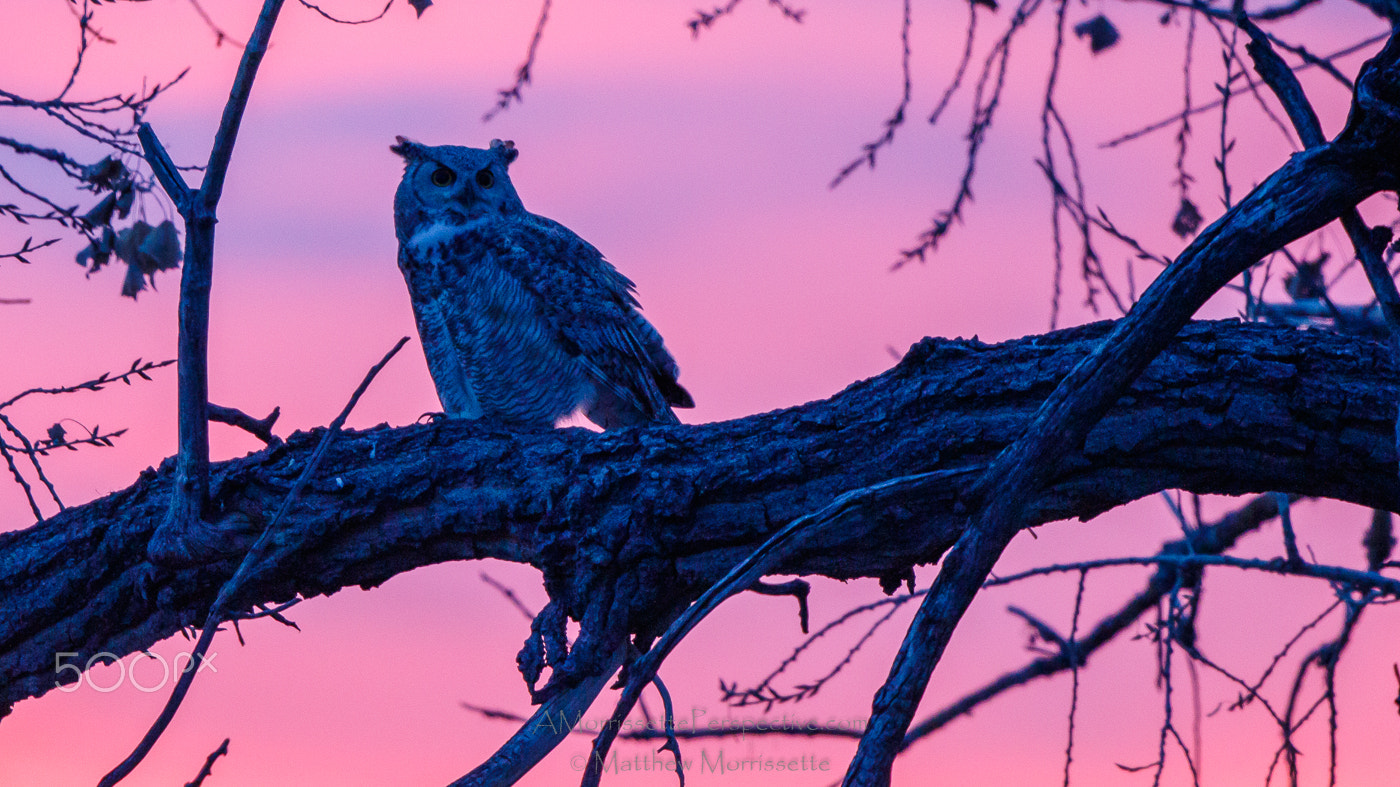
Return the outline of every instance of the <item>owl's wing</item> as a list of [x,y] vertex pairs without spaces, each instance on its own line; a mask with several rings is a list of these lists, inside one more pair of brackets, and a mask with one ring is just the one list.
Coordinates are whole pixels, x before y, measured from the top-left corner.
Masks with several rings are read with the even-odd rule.
[[639,312],[633,283],[606,261],[598,250],[567,228],[546,218],[529,214],[506,246],[511,250],[499,261],[539,296],[547,317],[562,342],[588,370],[603,392],[616,401],[599,403],[601,411],[625,409],[632,412],[614,412],[614,423],[678,422],[670,406],[691,407],[694,401],[676,380],[679,370],[655,328]]

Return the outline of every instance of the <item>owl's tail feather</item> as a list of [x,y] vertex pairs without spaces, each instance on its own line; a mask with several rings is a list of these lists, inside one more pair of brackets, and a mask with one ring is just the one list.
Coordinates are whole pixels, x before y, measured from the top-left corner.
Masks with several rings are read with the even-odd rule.
[[691,394],[672,377],[658,374],[656,380],[664,398],[672,407],[685,408],[693,408],[695,404]]
[[599,385],[594,401],[584,410],[588,418],[605,430],[627,426],[641,426],[655,423],[680,424],[679,420],[670,407],[660,403],[651,413],[632,396],[622,396],[608,387]]

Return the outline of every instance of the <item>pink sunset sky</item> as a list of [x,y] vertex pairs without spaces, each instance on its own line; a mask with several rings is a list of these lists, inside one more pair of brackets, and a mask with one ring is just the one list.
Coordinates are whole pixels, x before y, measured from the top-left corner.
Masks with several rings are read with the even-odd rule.
[[[978,8],[978,54],[962,91],[938,127],[923,119],[951,78],[963,45],[965,2],[917,3],[913,9],[914,91],[909,122],[870,170],[826,188],[838,170],[875,137],[900,98],[900,3],[808,2],[800,25],[755,0],[691,41],[692,2],[555,2],[524,101],[487,123],[481,121],[523,57],[540,8],[534,3],[441,0],[420,19],[400,2],[369,26],[335,26],[293,1],[285,8],[254,90],[220,206],[210,339],[211,400],[260,416],[279,405],[279,434],[326,424],[366,372],[402,335],[415,340],[384,370],[351,416],[349,427],[407,424],[438,407],[396,263],[392,197],[402,163],[388,149],[396,134],[432,144],[513,139],[521,153],[510,174],[528,209],[563,222],[596,246],[635,282],[648,317],[676,356],[696,408],[681,417],[698,424],[800,404],[890,368],[895,356],[926,335],[998,341],[1047,330],[1053,294],[1048,189],[1035,164],[1054,8],[1046,4],[1014,45],[1002,107],[978,164],[976,202],[927,264],[889,271],[956,190],[964,159],[971,80],[1011,13]],[[515,728],[462,710],[461,701],[529,714],[528,695],[513,663],[529,622],[482,580],[483,572],[513,588],[532,609],[546,603],[530,567],[491,563],[433,565],[395,578],[374,590],[310,599],[290,612],[300,633],[266,620],[217,637],[214,673],[200,676],[174,723],[126,785],[183,785],[225,736],[233,740],[208,785],[442,785],[468,772]],[[1177,201],[1172,128],[1112,150],[1099,143],[1180,111],[1185,17],[1160,25],[1158,4],[1072,3],[1070,24],[1107,12],[1123,42],[1097,56],[1083,40],[1067,40],[1057,99],[1078,143],[1091,202],[1155,251],[1172,256],[1185,244],[1168,230]],[[72,240],[34,255],[30,265],[0,259],[0,298],[30,298],[29,305],[0,307],[0,401],[28,387],[76,383],[137,359],[175,357],[176,276],[159,279],[136,303],[120,297],[117,266],[84,280]],[[188,75],[147,117],[178,163],[205,161],[241,51],[215,38],[188,1],[97,6],[96,25],[115,45],[95,45],[77,91],[86,97]],[[0,722],[0,785],[92,785],[136,744],[166,698],[123,683],[108,692],[86,685],[20,703]],[[961,785],[1060,783],[1071,685],[1067,675],[1031,684],[948,726],[897,763],[895,783]],[[113,448],[51,456],[45,467],[68,505],[127,486],[175,450],[175,376],[27,405],[9,413],[32,436],[60,418],[129,429]],[[1151,644],[1123,639],[1099,653],[1081,677],[1073,782],[1079,785],[1143,785],[1152,777],[1117,768],[1156,760],[1162,702]],[[737,597],[706,620],[661,670],[683,718],[745,721],[762,717],[752,708],[729,709],[717,698],[717,680],[756,682],[802,641],[791,599]],[[1392,662],[1400,659],[1400,634],[1385,609],[1370,611],[1340,672],[1341,784],[1392,785],[1400,757]],[[1005,605],[1025,608],[1067,631],[1075,582],[1062,576],[986,593],[972,605],[923,701],[924,714],[1029,659],[1025,626]],[[1325,584],[1213,574],[1202,641],[1240,674],[1256,677],[1296,629],[1331,603]],[[1057,523],[1014,542],[997,573],[1083,557],[1150,553],[1180,533],[1158,499],[1110,512],[1090,523]],[[77,40],[70,4],[7,2],[0,6],[0,87],[27,96],[54,95],[65,82]],[[1216,675],[1201,673],[1203,784],[1261,783],[1278,740],[1268,716],[1257,710],[1211,713],[1239,690]],[[854,742],[771,738],[682,743],[688,760],[806,757],[831,769],[792,776],[692,771],[688,784],[822,785],[840,780]],[[883,680],[913,606],[900,613],[811,701],[776,711],[805,720],[861,722]],[[1228,160],[1237,198],[1293,151],[1252,98],[1236,98],[1229,133],[1239,141]],[[1320,559],[1355,562],[1368,514],[1339,505],[1303,504],[1295,510],[1300,538]],[[1385,30],[1361,7],[1329,0],[1277,29],[1320,54]],[[1217,115],[1197,116],[1188,164],[1207,221],[1220,215]],[[876,582],[815,581],[813,627],[882,596]],[[1090,575],[1082,620],[1093,623],[1141,587],[1143,568]],[[1345,121],[1348,92],[1313,71],[1300,75],[1330,136]],[[575,783],[589,738],[571,738],[522,783]],[[1193,94],[1198,102],[1216,97],[1220,41],[1209,27],[1198,29]],[[1300,736],[1304,783],[1327,783],[1325,719]],[[793,682],[824,675],[865,630],[858,626],[829,638]],[[203,2],[230,36],[245,38],[257,3]],[[0,482],[0,530],[32,524],[32,514],[16,484]],[[72,144],[36,119],[8,110],[3,133],[50,144]],[[1076,272],[1066,274],[1061,325],[1094,319]],[[215,424],[210,432],[216,459],[260,447],[255,439]],[[0,222],[0,253],[51,229]],[[374,15],[381,0],[330,0],[324,7],[349,18]],[[1244,554],[1277,554],[1277,526],[1265,528],[1242,545]],[[1180,680],[1174,701],[1181,730],[1191,731],[1190,683]],[[1106,242],[1104,265],[1120,280],[1131,253]],[[610,774],[605,783],[670,784],[664,773]],[[141,207],[151,224],[174,215],[168,202],[150,199]],[[1239,301],[1221,295],[1202,316],[1238,314]],[[115,666],[91,672],[91,683],[106,689],[122,679]],[[1164,774],[1166,784],[1190,784],[1176,754]],[[619,758],[649,760],[651,748],[619,743]],[[167,660],[193,646],[175,637],[156,648]],[[1141,261],[1134,270],[1139,289],[1156,269]],[[138,664],[139,680],[156,683],[160,669]],[[1360,276],[1335,291],[1362,297]],[[1352,75],[1369,51],[1339,61]],[[606,719],[609,694],[585,718]],[[80,159],[99,158],[96,148],[74,148]]]

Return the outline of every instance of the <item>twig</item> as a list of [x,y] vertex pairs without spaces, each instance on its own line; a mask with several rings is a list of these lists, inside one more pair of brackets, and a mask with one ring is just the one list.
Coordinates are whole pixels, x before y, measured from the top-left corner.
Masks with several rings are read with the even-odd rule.
[[1305,562],[1300,565],[1291,565],[1281,557],[1271,560],[1251,559],[1209,554],[1160,554],[1151,556],[1124,556],[1065,564],[1055,564],[1033,568],[1007,576],[988,580],[985,585],[989,587],[1018,581],[1034,576],[1116,566],[1141,565],[1162,565],[1183,567],[1224,566],[1285,576],[1308,577],[1331,582],[1340,582],[1359,589],[1374,589],[1400,599],[1400,580],[1374,572],[1329,565]]
[[[1295,76],[1272,49],[1267,38],[1260,29],[1246,18],[1241,17],[1237,23],[1252,39],[1246,48],[1255,61],[1256,70],[1278,97],[1304,144],[1311,148],[1325,143],[1320,123]],[[1356,206],[1344,211],[1340,218],[1384,313],[1393,336],[1400,342],[1400,293],[1379,251],[1389,239],[1389,231],[1383,231],[1383,240],[1365,224]]]
[[903,13],[900,33],[901,49],[902,90],[900,99],[893,114],[885,121],[885,131],[878,139],[863,145],[863,153],[843,167],[830,183],[828,188],[836,188],[859,167],[866,166],[873,170],[876,163],[876,154],[882,148],[892,144],[896,130],[904,123],[906,111],[911,99],[912,85],[910,61],[911,57],[910,39],[911,17],[911,0],[903,0]]
[[235,615],[231,618],[234,622],[259,619],[266,617],[295,630],[301,630],[297,623],[285,617],[282,613],[305,600],[299,597],[274,606],[258,605],[261,609],[257,612],[241,613]]
[[212,768],[215,762],[218,758],[227,754],[230,738],[225,738],[221,745],[207,757],[206,761],[194,780],[186,783],[185,787],[201,787],[205,778],[212,774]]
[[1065,645],[1066,655],[1070,663],[1072,678],[1066,749],[1063,787],[1070,787],[1075,725],[1079,693],[1079,674],[1082,661],[1076,642],[1087,572],[1080,572],[1072,617],[1071,629],[1068,641]]
[[[1035,636],[1045,642],[1055,644],[1057,649],[1063,651],[1070,647],[1070,641],[1056,631],[1049,625],[1031,613],[1015,605],[1008,605],[1007,612],[1025,621],[1035,632]],[[1035,639],[1031,639],[1032,645]]]
[[[60,445],[71,449],[77,445],[111,446],[111,438],[120,436],[125,430],[101,434],[96,429],[88,430],[88,437],[76,440],[63,439],[61,430],[56,431],[58,438],[32,443],[9,418],[0,412],[0,424],[19,440],[20,446],[10,446],[0,438],[0,457],[4,458],[11,474],[23,491],[38,522],[44,519],[30,487],[13,460],[16,453],[28,456],[38,478],[61,511],[64,506],[54,486],[47,477],[37,457]],[[127,371],[115,375],[105,372],[97,377],[78,384],[51,388],[37,387],[25,390],[0,403],[1,411],[30,396],[41,395],[61,395],[84,391],[101,391],[108,383],[119,382],[130,385],[133,377],[150,381],[149,371],[176,363],[172,360],[157,362],[143,362],[138,357]]]
[[1274,493],[1278,502],[1280,519],[1284,542],[1286,558],[1290,564],[1298,565],[1303,563],[1297,547],[1297,543],[1291,520],[1291,508],[1288,495],[1284,493]]
[[935,216],[931,226],[919,234],[917,246],[901,251],[892,268],[897,270],[914,261],[923,262],[956,221],[960,221],[963,207],[972,197],[972,186],[979,152],[996,114],[1005,82],[1012,40],[1039,8],[1043,0],[1021,0],[1004,33],[993,46],[983,63],[981,73],[974,91],[972,116],[967,133],[967,156],[966,163],[957,191],[948,207]]
[[943,112],[947,107],[960,86],[970,62],[975,42],[977,17],[977,8],[980,3],[969,0],[967,4],[969,16],[964,41],[964,47],[952,80],[942,94],[930,114],[927,121],[931,125],[936,125]]
[[143,123],[138,128],[138,138],[142,145],[147,162],[158,181],[179,210],[183,210],[189,200],[192,191],[181,174],[149,123]]
[[[708,29],[719,19],[732,13],[742,0],[730,0],[723,6],[715,6],[712,11],[696,10],[693,18],[686,23],[692,34],[692,39],[698,38],[701,29]],[[796,23],[802,23],[806,12],[788,5],[784,0],[768,0],[769,5],[778,9],[784,17]]]
[[[889,607],[888,611],[868,627],[866,634],[861,639],[862,643],[891,618],[898,609],[910,601],[923,595],[923,591],[915,593],[884,598],[850,609],[806,638],[766,676],[753,687],[740,689],[737,682],[727,684],[721,677],[720,686],[722,698],[733,705],[742,706],[763,703],[769,711],[773,704],[802,699],[816,691],[811,684],[796,687],[797,691],[792,694],[783,694],[772,688],[773,681],[799,660],[804,652],[832,632],[858,616],[881,607]],[[848,656],[859,649],[859,644],[848,652]],[[824,679],[816,682],[816,690],[821,687]],[[826,678],[833,676],[836,671],[831,671]]]
[[[802,701],[816,695],[821,689],[852,662],[855,656],[878,631],[899,609],[902,603],[894,603],[883,616],[875,621],[847,650],[846,654],[825,674],[811,682],[797,685],[794,692],[785,694],[772,689],[771,682],[788,667],[792,665],[803,651],[817,640],[816,636],[810,638],[801,645],[755,688],[739,690],[737,684],[728,686],[721,680],[720,686],[723,699],[732,706],[741,707],[756,704],[763,704],[766,712],[770,712],[774,704]],[[907,601],[915,596],[904,596],[900,601]]]
[[[1147,586],[1114,612],[1106,616],[1082,638],[1073,642],[1075,659],[1071,659],[1068,651],[1062,651],[1039,658],[1014,671],[1004,674],[990,683],[964,696],[915,724],[901,743],[900,750],[904,750],[984,703],[1017,686],[1073,668],[1075,661],[1082,665],[1091,654],[1112,640],[1147,611],[1156,607],[1162,598],[1174,585],[1179,568],[1160,564],[1148,581]],[[1276,504],[1271,495],[1260,495],[1215,523],[1199,529],[1191,540],[1190,551],[1194,554],[1217,554],[1231,548],[1242,535],[1255,529],[1276,515]],[[1181,554],[1189,548],[1183,540],[1163,544],[1159,555]],[[1029,578],[1033,573],[990,579],[985,586],[1003,585]],[[1066,569],[1089,570],[1094,567],[1082,565]]]
[[529,621],[535,620],[536,613],[530,610],[519,598],[513,590],[507,587],[484,572],[480,572],[480,576],[483,582],[484,582],[496,590],[508,600]]
[[242,429],[268,445],[272,444],[276,439],[270,430],[280,415],[280,407],[274,407],[270,414],[262,419],[255,419],[242,411],[235,408],[226,407],[210,403],[208,407],[210,421],[222,423]]
[[377,14],[371,17],[357,20],[342,19],[331,14],[320,7],[306,0],[298,0],[303,6],[317,13],[324,18],[337,24],[354,25],[368,24],[377,21],[385,16],[393,5],[394,0],[388,0],[382,10]]
[[1393,663],[1393,669],[1397,682],[1397,695],[1394,702],[1397,708],[1397,714],[1400,714],[1400,663]]
[[[61,512],[65,508],[53,484],[47,477],[38,459],[39,452],[23,433],[19,430],[7,416],[0,414],[0,423],[20,441],[22,447],[17,452],[28,456],[37,476]],[[6,446],[6,457],[8,462],[10,449]],[[28,493],[28,485],[23,485]],[[37,520],[42,520],[42,516],[37,516]],[[34,503],[31,497],[31,507]],[[11,470],[15,471],[12,463]]]
[[674,716],[674,707],[670,694],[659,675],[654,675],[651,682],[657,690],[663,702],[664,733],[666,741],[658,751],[671,751],[674,758],[679,787],[684,787],[685,779],[682,755],[676,735]]
[[[1099,148],[1112,148],[1170,126],[1181,121],[1183,113],[1178,114],[1127,133],[1100,144]],[[1322,59],[1330,60],[1345,56],[1368,48],[1389,38],[1391,34],[1387,31],[1368,38],[1328,55]],[[1188,114],[1197,114],[1215,109],[1220,106],[1221,100],[1217,100],[1194,107]],[[1296,67],[1293,71],[1302,71],[1314,66],[1310,61]],[[1236,95],[1247,88],[1232,90],[1232,95]]]
[[[21,248],[12,252],[0,253],[0,259],[9,258],[28,265],[30,261],[25,255],[49,246],[58,242],[59,238],[54,238],[43,241],[36,245],[33,242],[32,236],[25,240]],[[28,303],[30,299],[24,299],[20,300],[6,300],[0,302],[13,303]]]
[[225,41],[229,41],[236,47],[241,48],[247,45],[245,42],[238,41],[229,35],[220,27],[214,21],[202,6],[198,0],[189,0],[196,12],[215,36],[215,47],[221,46]]
[[811,586],[807,581],[800,579],[796,579],[781,583],[766,583],[760,580],[748,589],[761,595],[776,596],[793,596],[798,602],[799,623],[802,634],[807,634],[809,626],[809,609],[808,602]]
[[36,522],[43,521],[43,515],[34,496],[32,488],[18,468],[11,453],[4,443],[0,441],[0,456],[5,460],[7,467],[15,481],[21,488],[35,518]]
[[148,381],[153,379],[146,373],[173,364],[174,360],[155,362],[143,362],[139,357],[128,371],[115,375],[104,373],[98,377],[78,384],[51,388],[38,387],[25,390],[0,403],[0,410],[7,408],[24,398],[33,395],[63,395],[83,390],[99,391],[112,382],[121,382],[130,386],[132,376]]
[[541,40],[553,0],[543,0],[537,22],[524,61],[517,69],[515,80],[511,87],[499,90],[497,103],[483,115],[482,122],[488,122],[510,106],[512,102],[518,103],[523,100],[522,91],[530,82],[532,69],[535,62],[537,49]]

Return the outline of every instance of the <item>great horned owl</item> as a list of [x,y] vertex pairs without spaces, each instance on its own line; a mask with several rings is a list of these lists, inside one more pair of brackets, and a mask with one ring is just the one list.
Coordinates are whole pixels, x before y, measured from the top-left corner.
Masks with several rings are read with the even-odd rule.
[[526,211],[506,172],[518,153],[512,143],[493,140],[488,150],[457,146],[428,146],[400,137],[391,148],[407,165],[394,202],[400,268],[406,281],[428,366],[446,416],[466,418],[488,417],[510,422],[546,425],[579,409],[603,429],[656,422],[678,423],[671,407],[693,407],[691,395],[677,383],[678,368],[655,328],[639,313],[633,283],[606,261],[598,250],[561,224]]

